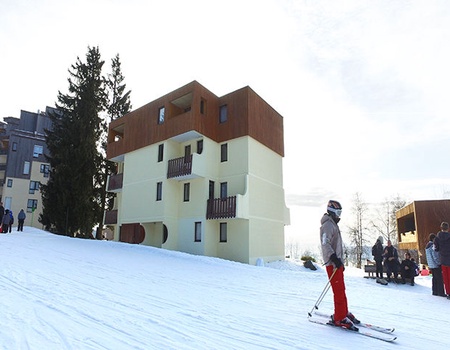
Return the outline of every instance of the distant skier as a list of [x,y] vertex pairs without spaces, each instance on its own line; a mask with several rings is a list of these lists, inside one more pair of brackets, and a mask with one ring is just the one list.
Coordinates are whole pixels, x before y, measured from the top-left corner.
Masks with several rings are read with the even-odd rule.
[[323,259],[325,263],[328,276],[334,295],[334,314],[332,320],[335,326],[356,330],[354,323],[361,323],[355,318],[353,314],[349,312],[345,290],[343,258],[343,246],[341,234],[338,225],[342,211],[342,207],[340,203],[331,199],[327,206],[327,213],[324,214],[321,220],[320,235]]

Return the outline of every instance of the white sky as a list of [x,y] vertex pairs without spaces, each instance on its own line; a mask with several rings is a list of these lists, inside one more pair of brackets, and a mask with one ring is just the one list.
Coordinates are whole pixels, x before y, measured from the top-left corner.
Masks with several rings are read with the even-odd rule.
[[19,117],[21,109],[32,111],[55,105],[58,90],[67,93],[68,70],[78,56],[84,61],[88,46],[99,46],[107,70],[116,52],[120,55],[127,88],[132,90],[132,108],[137,108],[195,79],[218,96],[249,85],[284,117],[285,137],[284,184],[292,216],[292,225],[286,230],[295,235],[316,230],[327,199],[333,198],[341,201],[345,209],[352,205],[351,199],[357,191],[369,202],[382,201],[398,194],[407,200],[447,198],[450,190],[447,138],[450,129],[448,87],[450,79],[450,4],[446,1],[356,0],[340,1],[244,0],[212,1],[190,0],[147,1],[143,0],[0,0],[0,97],[0,117]]

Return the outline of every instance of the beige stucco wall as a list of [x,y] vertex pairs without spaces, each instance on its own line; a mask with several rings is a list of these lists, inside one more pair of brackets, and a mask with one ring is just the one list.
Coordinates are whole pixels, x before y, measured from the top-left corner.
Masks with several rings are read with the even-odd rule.
[[[29,191],[30,181],[40,182],[42,184],[46,184],[48,180],[40,170],[41,164],[47,164],[49,163],[36,162],[32,162],[30,166],[30,179],[8,178],[6,178],[3,188],[2,200],[6,209],[10,209],[13,211],[14,221],[13,227],[17,227],[17,216],[20,210],[24,209],[26,216],[24,224],[26,226],[32,226],[38,228],[42,228],[42,224],[37,220],[42,212],[42,199],[40,190],[35,190],[34,194],[30,194]],[[29,199],[33,199],[37,200],[37,209],[33,212],[27,212],[27,204]],[[11,204],[9,207],[5,205],[8,197],[11,198]],[[12,187],[8,187],[7,184],[9,179],[13,181]]]
[[[118,229],[122,223],[140,223],[146,230],[145,244],[201,255],[213,256],[253,264],[261,257],[266,261],[270,261],[284,258],[284,225],[288,211],[285,205],[282,183],[282,157],[248,136],[227,141],[228,147],[228,161],[220,163],[220,153],[221,145],[205,137],[203,137],[203,153],[197,154],[197,142],[198,138],[182,142],[171,140],[164,142],[164,158],[162,162],[157,162],[159,143],[126,154],[124,159],[122,192],[116,197],[116,205],[119,210],[118,223],[114,239],[119,240]],[[220,197],[220,182],[227,182],[228,196],[237,195],[237,218],[222,220],[206,220],[206,203],[209,192],[209,181],[215,181],[215,198]],[[185,145],[190,145],[193,156],[193,174],[191,178],[167,179],[167,166],[168,160],[184,156]],[[227,222],[227,242],[219,242],[220,222]],[[201,222],[202,232],[201,242],[194,242],[195,222]],[[156,182],[163,182],[162,201],[156,201]],[[190,184],[190,200],[184,203],[183,196],[185,182]],[[162,229],[164,223],[168,230],[168,241],[162,245]]]

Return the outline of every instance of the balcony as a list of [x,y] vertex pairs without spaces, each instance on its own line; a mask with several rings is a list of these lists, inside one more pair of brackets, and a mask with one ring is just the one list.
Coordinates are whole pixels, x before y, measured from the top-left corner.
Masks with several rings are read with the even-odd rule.
[[190,175],[192,172],[192,153],[190,156],[186,157],[181,157],[169,160],[168,165],[167,178],[173,178],[177,177]]
[[249,218],[248,207],[248,197],[243,195],[238,194],[238,195],[226,197],[227,198],[215,198],[207,200],[207,206],[206,219],[225,219],[234,218],[247,219]]
[[106,225],[110,225],[117,224],[118,218],[118,210],[108,210],[110,211],[105,211],[104,218],[104,224]]
[[195,153],[185,157],[181,157],[169,160],[168,163],[167,178],[170,179],[176,178],[178,180],[186,180],[201,177],[205,177],[206,167],[206,162],[205,157],[199,154]]
[[109,176],[108,178],[107,191],[110,192],[117,193],[122,191],[123,183],[123,173],[118,173],[120,174],[114,174]]

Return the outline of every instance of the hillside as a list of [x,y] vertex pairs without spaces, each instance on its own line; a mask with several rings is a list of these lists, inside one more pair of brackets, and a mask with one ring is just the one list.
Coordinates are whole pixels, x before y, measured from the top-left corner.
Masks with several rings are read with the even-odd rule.
[[[431,277],[418,277],[416,286],[402,285],[382,286],[362,277],[361,270],[346,268],[347,293],[351,310],[366,322],[395,327],[398,339],[394,345],[341,330],[308,322],[307,315],[327,282],[324,270],[311,271],[292,261],[253,266],[213,258],[201,257],[149,247],[114,242],[77,239],[54,235],[26,226],[23,233],[0,234],[0,305],[2,324],[0,328],[0,349],[244,349],[409,349],[448,349],[450,340],[438,338],[446,333],[450,301],[430,294]],[[332,312],[332,298],[330,292],[321,305],[321,311]]]

